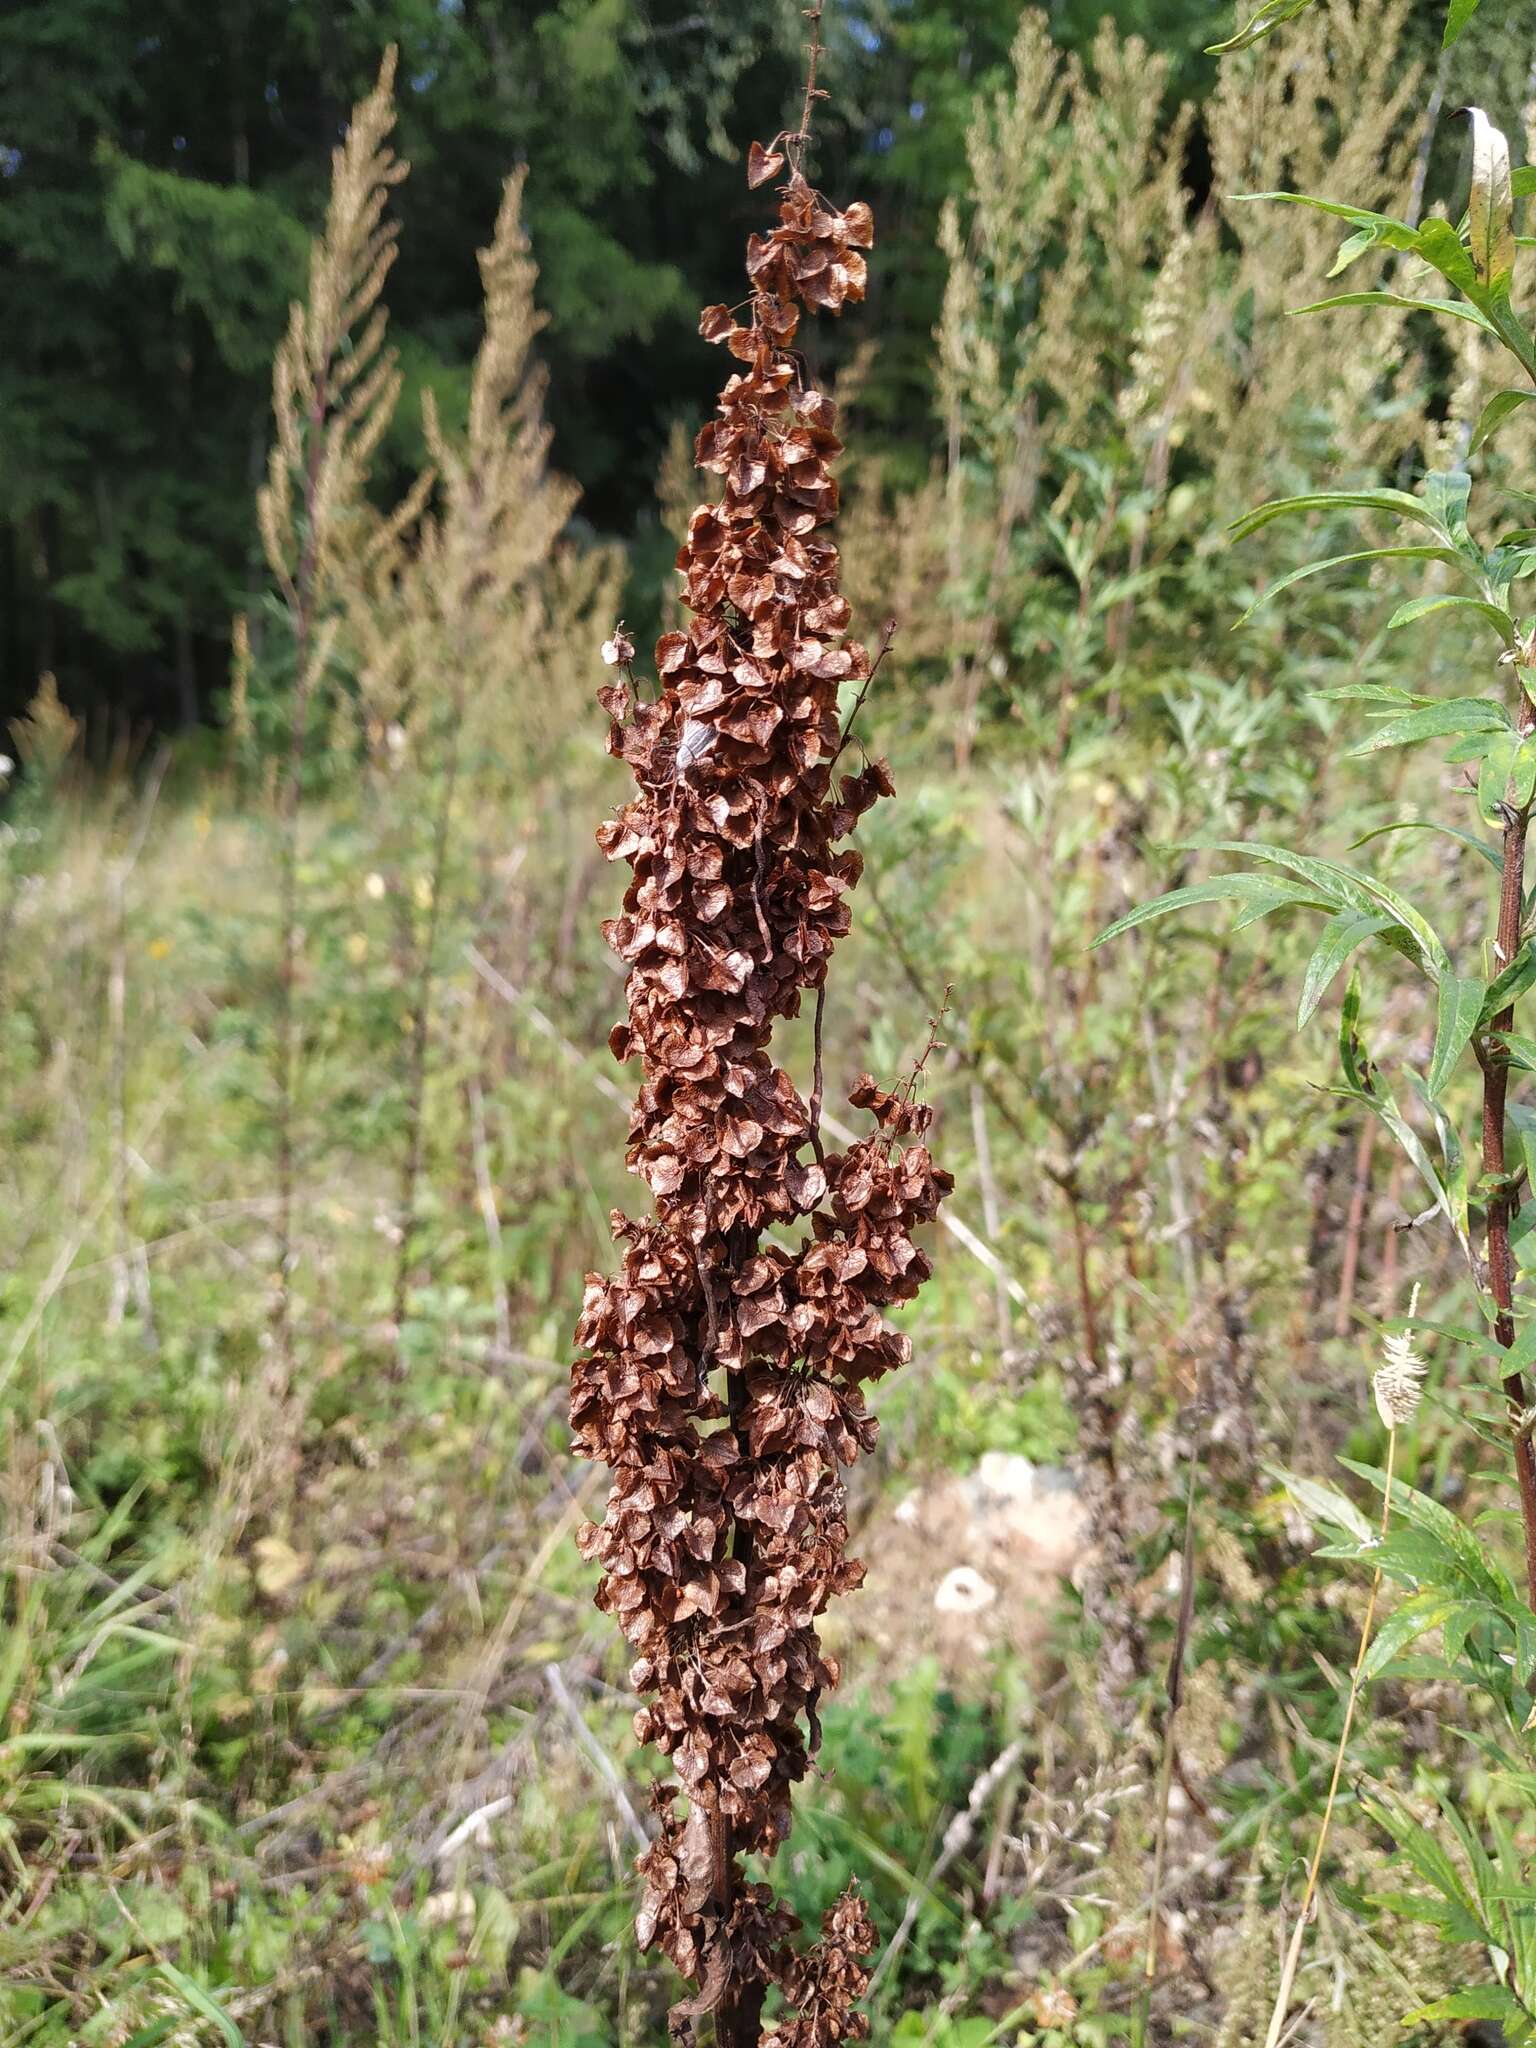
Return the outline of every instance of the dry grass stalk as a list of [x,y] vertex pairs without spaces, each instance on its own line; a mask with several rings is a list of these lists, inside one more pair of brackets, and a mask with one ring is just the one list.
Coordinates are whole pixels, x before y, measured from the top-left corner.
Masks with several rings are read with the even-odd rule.
[[300,809],[311,705],[330,664],[339,622],[334,609],[339,568],[365,520],[364,486],[371,458],[393,415],[401,379],[384,340],[387,316],[380,297],[396,252],[397,226],[385,217],[390,194],[408,172],[390,148],[396,52],[387,51],[373,92],[355,108],[345,141],[334,151],[331,194],[323,230],[312,251],[307,298],[294,303],[273,367],[274,440],[258,505],[258,521],[268,564],[286,607],[292,643],[288,739],[280,796],[280,963],[276,1054],[277,1256],[273,1318],[279,1376],[286,1382],[292,1371],[298,1051],[297,984],[300,929],[298,880]]
[[[1364,1614],[1328,1791],[1298,1913],[1283,1962],[1278,1990],[1265,2039],[1265,2048],[1278,2048],[1284,2033],[1305,1931],[1313,1906],[1362,1683],[1383,1576],[1379,1563],[1374,1572]],[[1384,1362],[1373,1377],[1373,1396],[1388,1436],[1379,1542],[1384,1543],[1389,1532],[1398,1430],[1412,1420],[1421,1395],[1424,1367],[1417,1356],[1410,1331],[1386,1338]],[[1410,1324],[1417,1313],[1418,1291],[1415,1287],[1408,1315]]]

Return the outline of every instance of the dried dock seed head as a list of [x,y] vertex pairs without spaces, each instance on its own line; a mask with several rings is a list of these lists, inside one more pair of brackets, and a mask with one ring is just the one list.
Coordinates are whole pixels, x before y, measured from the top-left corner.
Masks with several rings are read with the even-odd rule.
[[[919,1141],[928,1112],[864,1078],[850,1098],[877,1126],[843,1155],[825,1153],[811,1109],[768,1051],[774,1026],[822,986],[862,862],[838,844],[892,784],[883,762],[837,778],[840,684],[868,680],[872,660],[853,640],[829,526],[837,510],[835,410],[791,350],[803,307],[837,310],[864,297],[870,209],[832,210],[794,169],[782,185],[778,226],[749,242],[747,315],[710,307],[700,329],[736,359],[695,461],[724,480],[721,498],[694,510],[678,560],[689,624],[657,642],[658,694],[643,699],[627,673],[603,689],[611,753],[627,762],[639,791],[597,835],[604,853],[633,870],[621,911],[604,933],[627,968],[627,1018],[610,1037],[615,1057],[642,1065],[626,1156],[655,1199],[655,1220],[613,1219],[624,1256],[615,1276],[589,1278],[573,1373],[572,1420],[577,1450],[614,1473],[605,1515],[580,1541],[604,1571],[597,1597],[635,1649],[636,1735],[671,1757],[678,1783],[659,1794],[660,1836],[644,1858],[638,1933],[701,1987],[672,2014],[677,2037],[712,2011],[724,2041],[757,2040],[764,1986],[777,1983],[792,2009],[766,2037],[777,2048],[831,2048],[868,2030],[854,2011],[873,1931],[857,1897],[840,1900],[809,1950],[792,1951],[793,1916],[739,1870],[741,1854],[769,1855],[790,1829],[790,1794],[818,1741],[817,1701],[839,1676],[815,1626],[830,1597],[859,1586],[864,1566],[848,1556],[843,1468],[876,1439],[861,1387],[907,1360],[909,1340],[885,1327],[882,1310],[915,1294],[931,1268],[912,1238],[953,1184]],[[806,1220],[811,1228],[794,1251],[762,1238]],[[621,667],[633,652],[620,628],[603,655]],[[757,183],[783,167],[754,154]]]

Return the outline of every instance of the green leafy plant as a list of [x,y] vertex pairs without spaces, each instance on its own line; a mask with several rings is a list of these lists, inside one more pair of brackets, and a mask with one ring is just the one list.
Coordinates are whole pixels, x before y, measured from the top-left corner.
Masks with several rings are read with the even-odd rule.
[[[1227,55],[1250,48],[1263,41],[1281,26],[1299,17],[1314,4],[1314,0],[1267,0],[1231,38],[1207,46],[1207,54]],[[1481,0],[1449,0],[1443,34],[1443,47],[1449,49],[1458,39],[1478,9]]]
[[[1394,884],[1358,866],[1257,842],[1224,842],[1215,850],[1242,855],[1253,865],[1177,889],[1119,919],[1097,943],[1199,902],[1234,900],[1239,928],[1282,911],[1306,910],[1326,919],[1299,993],[1303,1025],[1357,952],[1405,962],[1434,1015],[1427,1061],[1407,1063],[1408,1103],[1402,1106],[1363,1037],[1361,976],[1352,973],[1340,1011],[1338,1096],[1380,1119],[1424,1182],[1463,1256],[1485,1327],[1457,1333],[1494,1364],[1507,1405],[1506,1441],[1519,1488],[1527,1597],[1522,1601],[1499,1561],[1443,1507],[1369,1467],[1354,1465],[1410,1526],[1379,1541],[1352,1509],[1335,1508],[1359,1555],[1404,1576],[1412,1591],[1368,1650],[1372,1592],[1338,1757],[1342,1758],[1357,1687],[1420,1634],[1443,1631],[1446,1668],[1499,1703],[1508,1737],[1523,1747],[1536,1650],[1536,1466],[1528,1372],[1536,1353],[1536,1322],[1518,1288],[1521,1203],[1529,1170],[1521,1142],[1522,1109],[1510,1100],[1511,1076],[1536,1069],[1536,1044],[1515,1031],[1516,1003],[1536,982],[1530,927],[1536,897],[1525,878],[1527,835],[1536,787],[1536,631],[1514,611],[1513,587],[1536,570],[1536,530],[1520,526],[1485,544],[1469,526],[1471,477],[1463,466],[1427,475],[1420,495],[1397,489],[1310,492],[1269,501],[1234,525],[1240,540],[1283,518],[1357,510],[1389,520],[1406,538],[1309,562],[1273,582],[1252,610],[1309,577],[1346,566],[1415,559],[1440,566],[1451,584],[1400,604],[1388,624],[1395,631],[1444,612],[1495,637],[1488,664],[1504,687],[1492,695],[1444,699],[1371,683],[1329,693],[1373,705],[1377,726],[1353,751],[1356,756],[1450,739],[1449,762],[1466,769],[1473,828],[1427,817],[1398,820],[1395,829],[1447,832],[1466,857],[1497,875],[1493,928],[1475,962],[1455,952],[1425,911]],[[1536,190],[1536,168],[1512,172],[1506,139],[1479,109],[1471,109],[1473,184],[1460,226],[1432,219],[1419,228],[1389,216],[1288,192],[1260,195],[1342,218],[1351,228],[1334,271],[1383,249],[1426,264],[1454,291],[1451,299],[1418,299],[1394,287],[1342,294],[1301,310],[1418,305],[1481,328],[1536,382],[1536,345],[1513,300],[1516,198]],[[1471,1057],[1481,1073],[1480,1159],[1473,1167],[1459,1127],[1459,1080]],[[1519,2018],[1526,2010],[1516,1989],[1438,2006],[1423,2016]],[[1481,446],[1536,393],[1519,385],[1485,404],[1471,443]],[[1471,1908],[1441,1925],[1458,1939],[1484,1935],[1506,1981],[1519,1970]],[[1278,2040],[1318,1863],[1315,1859],[1268,2038]],[[1399,1845],[1422,1853],[1425,1829],[1397,1827]],[[1471,1834],[1457,1821],[1462,1848],[1472,1855]]]

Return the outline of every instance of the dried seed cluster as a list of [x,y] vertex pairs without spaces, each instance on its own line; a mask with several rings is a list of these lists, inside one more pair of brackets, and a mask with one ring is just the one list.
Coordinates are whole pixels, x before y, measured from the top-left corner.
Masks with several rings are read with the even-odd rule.
[[[738,1866],[740,1854],[769,1854],[790,1829],[790,1795],[818,1741],[817,1701],[839,1676],[814,1627],[830,1597],[859,1585],[864,1567],[848,1555],[843,1469],[876,1435],[860,1389],[908,1358],[908,1340],[884,1327],[883,1309],[914,1294],[931,1269],[912,1238],[952,1185],[921,1141],[930,1111],[863,1078],[849,1100],[872,1113],[877,1129],[842,1155],[824,1152],[813,1111],[767,1050],[776,1019],[797,1015],[804,990],[820,990],[862,861],[836,844],[892,785],[883,762],[839,778],[838,685],[870,675],[869,653],[843,636],[850,617],[827,527],[837,511],[835,410],[791,352],[801,307],[861,300],[873,224],[867,206],[831,211],[794,169],[782,186],[778,227],[749,243],[750,317],[710,307],[700,326],[739,360],[695,449],[698,466],[723,478],[722,497],[695,510],[678,562],[692,623],[657,643],[658,693],[642,699],[622,628],[603,652],[625,677],[604,691],[611,751],[629,763],[639,791],[597,835],[605,853],[634,871],[608,941],[627,966],[628,1019],[611,1034],[615,1056],[642,1061],[627,1158],[655,1197],[655,1221],[614,1218],[621,1270],[588,1281],[571,1396],[576,1448],[614,1473],[604,1521],[583,1531],[582,1550],[604,1566],[598,1598],[635,1648],[636,1734],[669,1755],[690,1805],[679,1818],[674,1785],[659,1798],[660,1835],[644,1858],[639,1933],[701,1987],[672,2014],[679,2039],[701,2013],[718,2012],[730,2038],[756,2040],[765,1986],[776,1983],[791,2011],[767,2035],[774,2048],[828,2048],[868,2032],[854,2011],[874,1933],[861,1901],[846,1895],[826,1917],[821,1940],[798,1954],[786,1944],[796,1921]],[[811,1233],[792,1251],[762,1235],[808,1217]],[[774,176],[783,158],[754,148],[752,182]]]

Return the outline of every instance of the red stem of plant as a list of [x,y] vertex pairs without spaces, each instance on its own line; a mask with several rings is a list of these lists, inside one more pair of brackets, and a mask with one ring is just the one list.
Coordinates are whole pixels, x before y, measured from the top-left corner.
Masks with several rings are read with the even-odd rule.
[[[1486,1242],[1490,1289],[1496,1306],[1495,1337],[1506,1351],[1515,1343],[1510,1224],[1519,1202],[1506,1181],[1506,1112],[1509,1068],[1506,1057],[1496,1050],[1482,1057],[1484,1084],[1482,1140],[1482,1168],[1494,1186],[1488,1201]],[[1505,1375],[1502,1384],[1514,1418],[1513,1453],[1522,1514],[1528,1597],[1536,1610],[1536,1453],[1521,1420],[1530,1404],[1525,1374],[1516,1370]],[[1503,857],[1496,958],[1500,970],[1514,960],[1521,942],[1524,870],[1528,817],[1524,810],[1507,814],[1503,837]],[[1522,734],[1536,729],[1536,707],[1521,685],[1518,721]],[[1508,1032],[1514,1023],[1512,1004],[1492,1020],[1494,1034]]]

